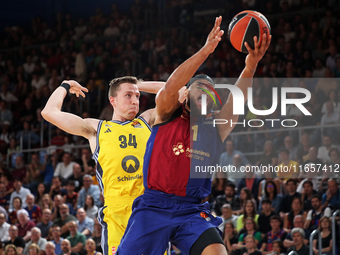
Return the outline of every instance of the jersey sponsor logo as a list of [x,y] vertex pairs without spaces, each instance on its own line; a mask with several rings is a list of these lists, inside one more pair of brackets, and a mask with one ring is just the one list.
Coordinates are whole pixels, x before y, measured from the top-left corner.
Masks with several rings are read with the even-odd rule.
[[116,247],[114,245],[112,248],[112,255],[115,255],[116,253]]
[[113,127],[111,125],[107,124],[105,124],[105,127]]
[[201,211],[200,216],[206,220],[206,221],[210,221],[211,220],[209,216],[206,212],[202,212]]
[[143,128],[143,126],[137,121],[133,121],[131,125],[135,128]]
[[123,170],[128,173],[132,173],[136,172],[139,168],[140,167],[140,163],[138,159],[134,156],[130,155],[124,157],[121,163]]
[[112,132],[109,127],[104,133],[107,133]]
[[138,179],[142,179],[142,175],[138,174],[134,176],[124,176],[120,177],[122,176],[117,177],[118,181],[118,182],[122,182],[135,180]]
[[178,156],[179,154],[180,156],[180,154],[185,152],[183,144],[180,142],[178,143],[176,143],[178,144],[173,146],[173,148],[172,146],[174,154]]

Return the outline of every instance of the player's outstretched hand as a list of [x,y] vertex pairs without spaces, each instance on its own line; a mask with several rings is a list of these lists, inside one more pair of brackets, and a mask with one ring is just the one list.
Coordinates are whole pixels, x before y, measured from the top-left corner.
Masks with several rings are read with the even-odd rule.
[[214,26],[210,33],[209,33],[208,37],[204,46],[204,48],[208,50],[209,53],[212,53],[215,49],[220,41],[224,33],[224,32],[220,27],[222,19],[222,16],[218,16],[220,17],[216,17]]
[[245,46],[247,49],[249,53],[246,58],[245,62],[246,66],[250,68],[251,70],[255,70],[259,61],[261,60],[268,48],[270,44],[271,40],[271,34],[268,38],[266,34],[263,34],[262,41],[261,45],[259,45],[258,39],[255,35],[253,39],[254,41],[255,48],[253,49],[249,46],[247,42],[245,42]]
[[80,95],[85,98],[85,96],[84,92],[88,92],[88,89],[80,85],[77,81],[73,80],[66,80],[62,82],[65,83],[66,83],[70,85],[70,87],[69,91],[71,94],[75,94],[78,98],[79,96]]

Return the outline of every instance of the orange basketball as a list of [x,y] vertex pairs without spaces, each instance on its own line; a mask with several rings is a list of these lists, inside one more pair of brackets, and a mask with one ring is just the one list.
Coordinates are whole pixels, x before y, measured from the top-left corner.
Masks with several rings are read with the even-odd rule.
[[254,11],[247,10],[241,12],[234,16],[229,25],[228,30],[228,36],[231,43],[235,49],[239,51],[245,53],[249,53],[244,45],[244,42],[247,42],[250,47],[254,50],[254,44],[253,37],[257,36],[261,45],[264,32],[268,38],[271,32],[270,25],[268,21],[265,16],[258,12]]

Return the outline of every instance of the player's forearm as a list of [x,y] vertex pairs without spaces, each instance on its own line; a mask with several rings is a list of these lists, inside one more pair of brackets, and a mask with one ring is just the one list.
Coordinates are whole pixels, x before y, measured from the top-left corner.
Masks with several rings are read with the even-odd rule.
[[56,112],[60,112],[61,110],[64,99],[66,97],[67,93],[66,89],[62,87],[58,87],[52,94],[48,100],[44,108],[41,113],[44,119],[50,122],[51,122],[52,118],[51,118],[54,113]]
[[165,85],[165,82],[157,81],[142,81],[137,84],[139,90],[145,92],[151,93],[153,94],[157,94],[160,89]]
[[191,78],[195,73],[200,66],[202,65],[209,55],[211,53],[204,47],[203,46],[198,52],[188,59],[177,68],[171,75],[167,81],[165,87],[166,93],[175,94],[177,94],[180,89],[188,83]]

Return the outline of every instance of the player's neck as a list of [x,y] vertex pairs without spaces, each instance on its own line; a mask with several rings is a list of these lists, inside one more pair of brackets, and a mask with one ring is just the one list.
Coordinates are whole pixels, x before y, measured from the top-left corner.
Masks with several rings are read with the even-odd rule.
[[119,114],[115,113],[113,113],[112,120],[117,121],[123,122],[127,121],[131,121],[133,119],[128,119]]

